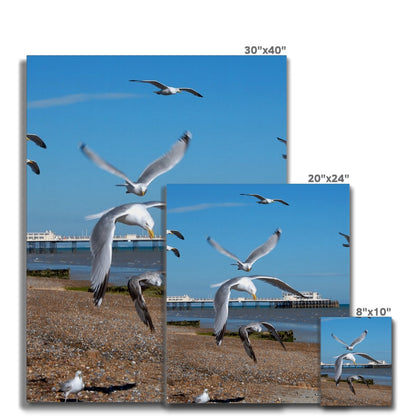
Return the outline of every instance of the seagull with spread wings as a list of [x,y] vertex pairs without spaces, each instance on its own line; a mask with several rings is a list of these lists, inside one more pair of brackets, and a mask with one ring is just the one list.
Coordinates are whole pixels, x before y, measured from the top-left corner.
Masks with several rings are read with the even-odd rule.
[[255,201],[259,204],[270,204],[274,202],[279,202],[283,204],[288,206],[289,204],[283,200],[281,199],[276,199],[266,198],[258,194],[248,194],[242,193],[239,195],[251,196],[255,197],[260,200],[259,201]]
[[177,93],[181,93],[183,91],[188,92],[194,95],[200,97],[204,97],[199,93],[191,88],[180,87],[180,88],[175,87],[171,87],[163,84],[158,81],[154,80],[136,80],[132,79],[134,80],[130,80],[130,82],[139,82],[151,84],[160,89],[154,92],[159,95],[172,95]]
[[237,262],[238,270],[251,271],[253,264],[259,259],[267,254],[274,249],[280,237],[281,233],[281,229],[277,229],[267,241],[263,244],[252,251],[244,262],[240,260],[233,254],[221,246],[210,237],[207,238],[208,243],[217,250],[221,253],[231,258]]
[[351,344],[348,344],[343,341],[337,337],[337,336],[332,333],[331,334],[332,337],[337,341],[345,346],[347,350],[352,351],[353,349],[356,345],[364,340],[368,332],[366,329],[362,334],[351,342]]
[[170,150],[165,154],[148,165],[142,173],[136,182],[131,180],[121,171],[104,160],[97,154],[90,149],[83,143],[79,146],[84,155],[96,164],[100,168],[125,180],[125,184],[117,185],[118,186],[126,186],[126,193],[133,193],[139,196],[144,196],[149,185],[152,181],[162,174],[170,170],[182,160],[189,145],[192,136],[190,132],[185,132],[179,140],[177,140]]
[[129,293],[134,303],[135,308],[139,317],[145,325],[149,327],[152,332],[155,330],[153,323],[146,304],[145,300],[143,296],[143,291],[148,288],[152,286],[162,286],[162,278],[159,272],[152,271],[148,271],[130,278],[127,285]]
[[369,383],[367,379],[360,375],[352,375],[348,377],[347,378],[347,382],[353,394],[356,395],[355,388],[354,390],[353,384],[353,380],[362,380],[367,386],[368,389],[369,387]]
[[256,295],[257,289],[252,280],[259,280],[270,284],[280,289],[291,293],[305,299],[305,296],[281,280],[272,276],[256,275],[252,276],[245,276],[233,278],[221,283],[212,285],[211,287],[219,287],[215,295],[214,300],[215,319],[214,322],[214,330],[217,345],[220,345],[223,339],[227,323],[229,302],[231,291],[232,290],[242,291],[251,294],[254,300],[257,299]]
[[[154,221],[147,208],[156,207],[161,208],[166,205],[162,202],[152,201],[145,203],[131,203],[122,205],[111,209],[97,215],[102,215],[94,227],[90,239],[90,247],[93,259],[92,260],[91,285],[93,292],[95,305],[100,306],[106,291],[108,283],[112,258],[112,243],[117,221],[128,225],[139,226],[147,231],[150,238],[154,238],[154,234],[153,229],[154,225]],[[88,216],[89,220],[96,216]]]
[[243,343],[244,348],[250,358],[255,362],[257,362],[257,360],[252,347],[251,343],[249,339],[249,335],[254,332],[262,332],[262,326],[264,326],[276,340],[280,342],[281,345],[286,352],[286,348],[283,343],[279,335],[274,327],[270,323],[264,322],[257,322],[241,326],[239,329],[239,336]]
[[344,237],[347,241],[347,243],[341,244],[345,247],[350,247],[350,236],[343,233],[339,232],[340,235]]

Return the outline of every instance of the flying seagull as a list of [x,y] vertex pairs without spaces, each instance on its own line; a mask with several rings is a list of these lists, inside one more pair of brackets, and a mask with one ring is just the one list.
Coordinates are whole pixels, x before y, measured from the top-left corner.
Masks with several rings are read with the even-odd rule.
[[184,240],[184,236],[179,231],[175,230],[173,230],[167,229],[166,232],[168,234],[174,235],[180,239]]
[[282,290],[290,292],[305,299],[305,296],[281,280],[272,276],[256,275],[252,276],[245,276],[233,278],[221,283],[210,286],[215,287],[219,286],[214,298],[214,307],[215,313],[214,330],[217,345],[221,344],[225,332],[228,315],[228,307],[231,290],[236,290],[246,292],[252,295],[253,299],[257,300],[256,293],[257,289],[252,280],[260,280],[270,284]]
[[286,352],[286,348],[283,343],[280,337],[275,329],[270,323],[264,322],[258,322],[244,325],[239,328],[239,335],[243,343],[245,350],[250,358],[257,362],[257,360],[252,347],[251,343],[249,339],[249,335],[253,332],[262,332],[262,325],[269,330],[270,334],[281,344]]
[[174,247],[167,245],[166,246],[166,250],[168,251],[172,251],[174,253],[176,257],[180,257],[180,253],[178,249]]
[[198,403],[200,404],[207,403],[210,399],[208,392],[208,389],[204,389],[203,393],[195,398],[194,401],[194,403]]
[[145,325],[149,327],[152,332],[155,330],[154,326],[150,315],[147,308],[145,300],[142,293],[146,289],[152,286],[162,286],[162,280],[160,272],[148,271],[130,278],[127,285],[129,293],[134,303],[134,305],[139,317]]
[[[283,143],[287,146],[287,140],[277,137],[277,140]],[[285,159],[287,159],[287,155],[286,154],[282,154],[282,157]]]
[[346,247],[350,247],[350,236],[342,233],[340,231],[339,233],[340,235],[344,237],[345,237],[346,241],[347,239],[348,244],[345,244],[344,242],[343,246]]
[[369,384],[368,380],[363,377],[364,376],[358,375],[352,375],[347,378],[347,381],[350,388],[354,395],[356,395],[355,389],[354,389],[352,380],[357,380],[361,379],[367,386],[369,389]]
[[125,184],[117,185],[118,186],[126,186],[126,193],[133,193],[139,196],[144,196],[149,185],[152,181],[162,174],[170,170],[178,163],[182,160],[189,145],[192,136],[190,132],[185,132],[182,136],[172,147],[168,152],[148,165],[142,173],[136,182],[131,180],[122,172],[104,160],[90,149],[83,143],[80,146],[80,150],[99,167],[125,180]]
[[[160,208],[166,205],[162,202],[151,201],[146,203],[131,203],[122,205],[111,209],[103,213],[101,217],[94,227],[91,236],[90,243],[93,260],[92,261],[91,286],[94,294],[94,302],[96,306],[100,306],[107,288],[112,258],[112,242],[115,230],[115,226],[118,221],[127,225],[136,225],[146,230],[150,238],[154,238],[153,225],[154,227],[154,221],[147,209],[152,207],[156,207]],[[90,216],[89,220],[95,216]]]
[[47,147],[44,141],[38,136],[34,134],[26,134],[26,139],[33,142],[37,145],[42,148],[46,148]]
[[160,89],[158,91],[154,91],[156,94],[161,95],[171,95],[182,92],[183,91],[188,92],[199,97],[204,97],[199,93],[191,88],[185,88],[181,87],[179,88],[167,86],[155,80],[130,80],[130,82],[138,82],[149,83]]
[[26,163],[31,169],[35,174],[39,175],[40,173],[40,169],[37,163],[38,162],[32,161],[34,160],[27,159]]
[[352,341],[349,345],[340,339],[335,335],[332,332],[331,335],[335,340],[339,342],[345,346],[347,350],[352,351],[355,346],[356,345],[364,340],[368,332],[366,329],[360,336]]
[[270,252],[276,245],[280,237],[281,231],[280,229],[277,229],[267,241],[262,245],[258,247],[252,251],[244,262],[240,261],[236,256],[227,250],[222,247],[212,239],[209,236],[207,239],[208,243],[221,253],[231,258],[237,262],[238,270],[243,270],[249,272],[256,261]]
[[381,362],[373,358],[367,354],[365,353],[353,353],[349,352],[351,353],[345,353],[340,355],[336,357],[336,359],[334,367],[335,372],[335,376],[334,380],[337,386],[338,386],[341,377],[343,360],[346,359],[351,361],[355,364],[356,364],[355,355],[359,355],[371,361],[373,361],[379,364],[381,364]]
[[82,377],[82,372],[80,371],[76,371],[74,379],[69,380],[62,384],[59,390],[60,392],[64,392],[65,394],[65,403],[67,400],[67,398],[69,394],[74,393],[76,394],[76,400],[78,403],[78,394],[83,390],[84,386],[83,380]]
[[279,202],[283,204],[288,206],[289,204],[283,200],[279,199],[274,199],[266,198],[258,194],[248,194],[242,193],[239,195],[253,196],[260,200],[256,202],[259,204],[270,204],[274,202]]

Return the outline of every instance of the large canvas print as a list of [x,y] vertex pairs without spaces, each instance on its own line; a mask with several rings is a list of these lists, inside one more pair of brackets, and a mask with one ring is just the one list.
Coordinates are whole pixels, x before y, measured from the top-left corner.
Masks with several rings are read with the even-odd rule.
[[165,202],[161,192],[167,183],[287,182],[286,93],[286,56],[28,56],[27,61],[27,121],[26,125],[27,161],[27,316],[27,401],[32,402],[162,402],[164,387],[163,375],[165,318],[164,311],[166,272],[164,263],[165,235]]

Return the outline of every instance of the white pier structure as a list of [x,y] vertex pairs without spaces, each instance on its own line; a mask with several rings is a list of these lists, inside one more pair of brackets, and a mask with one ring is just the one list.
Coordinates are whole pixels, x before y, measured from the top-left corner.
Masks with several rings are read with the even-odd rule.
[[[89,243],[91,237],[86,235],[78,236],[62,236],[56,234],[50,230],[43,232],[28,232],[26,237],[27,247],[30,249],[46,249],[49,245],[49,249],[53,250],[57,248],[57,243],[70,243],[75,250],[77,243]],[[143,242],[150,242],[154,245],[156,243],[165,242],[165,236],[156,236],[152,239],[146,235],[130,234],[125,234],[127,235],[119,236],[115,235],[113,239],[113,247],[117,248],[118,242],[130,242],[133,244],[133,248],[137,247],[138,243]]]
[[[306,308],[339,307],[339,302],[336,300],[326,299],[322,299],[318,292],[314,292],[306,291],[301,293],[306,297],[304,298],[285,292],[283,292],[283,298],[257,298],[257,300],[243,297],[230,298],[229,303],[229,307],[263,307],[286,308]],[[166,300],[167,308],[170,309],[190,309],[193,307],[201,308],[208,307],[213,307],[213,299],[207,298],[193,298],[186,294],[181,296],[167,296]]]

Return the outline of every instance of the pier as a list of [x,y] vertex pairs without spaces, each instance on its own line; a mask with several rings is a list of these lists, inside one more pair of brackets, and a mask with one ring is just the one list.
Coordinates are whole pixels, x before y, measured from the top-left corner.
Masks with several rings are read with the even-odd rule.
[[[259,298],[255,300],[253,299],[241,297],[229,299],[229,307],[256,308],[330,308],[339,307],[339,303],[337,300],[323,299],[315,292],[301,292],[309,295],[311,297],[303,298],[283,293],[283,298]],[[181,310],[195,308],[213,308],[213,299],[207,298],[192,298],[187,295],[181,296],[167,296],[166,300],[167,310]]]
[[[45,232],[27,233],[26,242],[28,251],[47,251],[52,252],[56,251],[58,244],[64,244],[71,245],[72,250],[75,251],[78,243],[90,243],[90,236],[65,236],[57,235],[51,231],[47,231]],[[152,239],[146,235],[128,234],[127,235],[119,236],[115,235],[113,238],[113,249],[117,249],[119,243],[132,243],[132,248],[137,249],[140,243],[151,243],[152,247],[156,247],[165,242],[165,236],[156,236]]]

